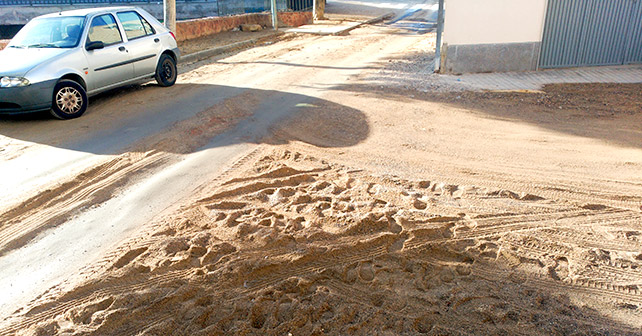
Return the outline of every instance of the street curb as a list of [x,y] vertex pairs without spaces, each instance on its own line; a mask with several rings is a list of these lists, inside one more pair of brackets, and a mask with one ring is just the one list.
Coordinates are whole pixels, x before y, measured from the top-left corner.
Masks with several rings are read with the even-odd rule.
[[374,18],[357,24],[335,33],[331,34],[332,35],[336,35],[340,36],[345,35],[350,31],[360,27],[364,25],[370,24],[377,23],[390,18],[394,17],[395,13],[391,12],[384,14]]
[[[212,48],[181,56],[180,61],[181,64],[192,63],[212,57],[218,55],[227,53],[235,50],[242,49],[246,49],[251,47],[259,43],[267,38],[267,36],[263,36],[261,37],[252,39],[238,42],[227,45]],[[270,36],[271,37],[280,36],[286,33],[278,31],[280,32],[275,32],[275,34]]]

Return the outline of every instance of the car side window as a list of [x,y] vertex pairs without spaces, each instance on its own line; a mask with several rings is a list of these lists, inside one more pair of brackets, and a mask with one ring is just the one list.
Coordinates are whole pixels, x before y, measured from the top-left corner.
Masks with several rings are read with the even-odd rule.
[[137,13],[133,11],[126,12],[122,12],[116,13],[125,31],[126,37],[130,40],[141,37],[154,34],[154,31],[150,24],[142,17]]
[[105,14],[93,18],[89,31],[88,35],[88,39],[87,43],[100,41],[104,43],[105,46],[107,46],[119,43],[123,41],[120,31],[113,16],[110,14]]

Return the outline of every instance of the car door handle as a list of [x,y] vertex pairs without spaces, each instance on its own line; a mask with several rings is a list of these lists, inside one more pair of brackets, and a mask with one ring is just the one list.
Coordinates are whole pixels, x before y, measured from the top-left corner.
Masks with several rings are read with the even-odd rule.
[[154,41],[156,43],[160,42],[160,39],[159,38],[155,38]]
[[123,46],[122,46],[117,49],[122,52],[123,52],[127,51],[125,47]]

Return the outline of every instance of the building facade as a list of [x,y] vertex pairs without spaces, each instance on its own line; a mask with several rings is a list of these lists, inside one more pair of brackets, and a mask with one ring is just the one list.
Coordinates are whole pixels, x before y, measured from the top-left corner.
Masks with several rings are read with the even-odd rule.
[[526,71],[550,68],[588,66],[633,64],[642,62],[642,0],[446,0],[446,10],[441,57],[441,72],[453,73],[507,71]]

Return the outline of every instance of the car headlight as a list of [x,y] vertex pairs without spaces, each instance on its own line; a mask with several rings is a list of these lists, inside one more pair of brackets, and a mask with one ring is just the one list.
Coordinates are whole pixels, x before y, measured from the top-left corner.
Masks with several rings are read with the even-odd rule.
[[26,86],[30,85],[30,83],[28,79],[21,77],[3,77],[1,78],[0,79],[0,87],[15,87]]

